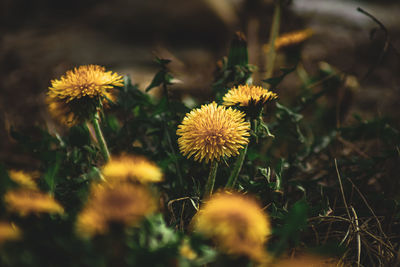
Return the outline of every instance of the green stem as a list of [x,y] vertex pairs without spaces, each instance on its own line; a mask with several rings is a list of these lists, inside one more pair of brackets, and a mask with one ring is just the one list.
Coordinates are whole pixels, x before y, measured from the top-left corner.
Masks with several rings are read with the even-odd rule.
[[105,161],[109,161],[110,157],[110,154],[108,150],[107,145],[100,127],[99,122],[100,118],[98,112],[96,112],[96,113],[93,120],[93,124],[97,140],[100,147],[101,153],[102,153],[105,160]]
[[204,196],[203,199],[210,197],[212,194],[213,189],[214,187],[216,176],[218,166],[218,162],[214,160],[211,163],[210,170],[207,182],[205,188]]
[[168,144],[173,156],[173,160],[174,162],[177,175],[178,179],[179,186],[182,187],[183,185],[183,178],[180,169],[178,161],[178,158],[173,145],[172,142],[171,136],[170,135],[168,126],[166,122],[165,120],[165,130]]
[[[178,177],[178,181],[180,189],[181,190],[183,186],[183,177],[181,173],[177,155],[174,146],[172,142],[171,134],[170,134],[167,121],[169,120],[166,114],[164,114],[164,123],[167,140],[169,146],[172,154],[173,154],[173,158],[177,175]],[[170,101],[168,93],[168,88],[166,83],[163,83],[163,87],[164,95],[166,98],[168,110],[172,112],[174,118],[176,117],[175,108],[174,110],[171,106]]]
[[275,2],[275,6],[272,25],[271,26],[269,41],[269,49],[267,57],[267,62],[266,77],[267,79],[272,77],[273,72],[274,68],[274,64],[276,55],[275,50],[275,41],[279,33],[280,24],[281,10],[281,2],[280,0],[276,0]]
[[256,142],[257,144],[258,142],[258,130],[257,132],[258,125],[258,121],[257,119],[253,119],[251,122],[251,128],[253,131],[255,136]]
[[244,148],[240,153],[240,154],[235,163],[233,171],[232,171],[227,183],[225,187],[226,189],[230,188],[234,188],[237,181],[238,176],[242,167],[247,151],[248,145],[246,144]]

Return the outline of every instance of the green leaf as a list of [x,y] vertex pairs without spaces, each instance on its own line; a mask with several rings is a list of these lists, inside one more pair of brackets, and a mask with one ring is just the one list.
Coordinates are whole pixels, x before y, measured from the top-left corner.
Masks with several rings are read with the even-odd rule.
[[156,74],[153,79],[149,86],[144,90],[147,92],[151,90],[151,89],[161,85],[165,80],[165,72],[166,71],[162,70],[157,73]]
[[151,234],[148,238],[147,243],[148,241],[148,248],[153,251],[169,245],[171,244],[175,244],[178,240],[177,234],[170,228],[167,227],[161,214],[159,214],[150,218],[148,222],[149,222],[149,227]]
[[281,190],[282,179],[284,168],[287,167],[288,163],[284,160],[286,159],[281,158],[278,164],[275,169],[276,184],[274,189],[277,191]]
[[259,120],[259,121],[257,132],[261,134],[262,137],[269,137],[274,138],[276,137],[272,134],[271,133],[267,125],[268,124],[266,124],[261,120]]
[[161,59],[157,57],[156,56],[155,62],[160,66],[161,70],[157,72],[149,86],[147,87],[145,91],[147,92],[151,90],[153,88],[159,86],[163,84],[166,85],[170,85],[172,84],[173,76],[169,73],[167,69],[167,63],[168,65],[171,61],[172,60],[165,59]]
[[231,67],[231,68],[235,66],[247,66],[248,64],[248,56],[247,43],[244,34],[240,32],[236,32],[232,41],[231,44],[228,56],[228,68]]
[[277,118],[282,120],[286,118],[290,119],[293,122],[299,122],[303,117],[303,115],[294,111],[283,105],[277,102],[276,103],[277,112],[276,114]]
[[288,247],[289,243],[293,243],[297,245],[300,239],[300,235],[303,230],[307,227],[307,217],[309,206],[305,200],[300,200],[295,203],[284,218],[284,222],[283,226],[275,231],[275,234],[281,238],[278,243],[274,249],[275,254],[280,254]]
[[277,88],[276,87],[277,85],[282,82],[282,81],[287,75],[291,73],[295,70],[296,70],[297,66],[296,64],[294,67],[290,68],[281,68],[281,70],[282,74],[280,76],[269,78],[262,81],[271,85],[271,89]]
[[260,171],[261,175],[263,175],[267,180],[269,184],[271,181],[271,170],[268,166],[268,168],[263,168],[259,167],[258,170]]
[[57,177],[57,174],[60,168],[63,156],[61,153],[57,152],[55,152],[53,165],[51,164],[44,176],[44,180],[47,186],[50,193],[53,194],[55,190],[57,181],[56,182]]
[[164,67],[172,61],[168,59],[163,59],[156,57],[155,60],[156,64],[157,63],[162,67]]

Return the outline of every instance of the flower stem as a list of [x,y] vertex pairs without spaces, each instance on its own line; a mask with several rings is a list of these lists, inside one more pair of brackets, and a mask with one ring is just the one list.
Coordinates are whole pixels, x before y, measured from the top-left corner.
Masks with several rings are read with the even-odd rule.
[[[164,113],[164,121],[163,119],[164,124],[167,141],[172,154],[178,179],[178,184],[181,191],[183,188],[183,179],[180,168],[176,151],[172,142],[172,140],[169,128],[167,122],[171,119],[169,118],[168,118],[166,113]],[[167,103],[168,110],[173,113],[173,117],[176,117],[176,113],[174,108],[171,106],[168,91],[167,83],[164,82],[162,88],[163,86],[164,95],[166,99]]]
[[107,145],[100,127],[99,122],[100,118],[98,113],[97,111],[93,119],[93,124],[97,140],[100,147],[101,153],[102,153],[105,160],[105,161],[109,161],[110,157],[110,155]]
[[248,145],[246,144],[244,148],[240,153],[240,154],[235,163],[233,171],[232,171],[227,183],[225,187],[226,189],[230,188],[234,188],[237,181],[238,176],[242,167],[247,151]]
[[275,5],[273,17],[273,21],[271,27],[269,39],[269,46],[268,44],[269,49],[267,57],[267,62],[266,77],[267,79],[272,77],[273,72],[274,68],[274,64],[276,55],[275,50],[275,41],[279,33],[280,24],[281,10],[281,1],[279,0],[275,0]]
[[218,166],[218,162],[214,160],[211,163],[210,170],[207,182],[205,187],[204,198],[210,197],[212,194],[213,189],[214,187],[216,176]]

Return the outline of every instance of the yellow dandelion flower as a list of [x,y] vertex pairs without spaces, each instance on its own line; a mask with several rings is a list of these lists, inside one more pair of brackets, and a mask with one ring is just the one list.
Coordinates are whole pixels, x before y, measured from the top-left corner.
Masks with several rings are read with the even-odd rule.
[[84,237],[90,237],[95,235],[104,233],[108,231],[107,225],[103,217],[95,209],[90,207],[87,207],[81,211],[77,218],[76,225],[76,230],[78,234]]
[[324,258],[320,256],[310,255],[301,255],[303,256],[292,257],[294,258],[281,259],[270,265],[268,266],[279,267],[332,267],[345,266],[342,264],[340,264],[338,260],[333,258]]
[[13,181],[23,187],[36,190],[38,189],[36,184],[32,177],[32,176],[25,172],[24,171],[10,170],[9,172],[9,176],[11,179]]
[[184,156],[190,157],[194,154],[194,160],[201,162],[204,158],[207,164],[209,161],[218,160],[224,156],[228,157],[239,154],[239,149],[248,143],[248,139],[250,127],[249,123],[244,120],[245,114],[240,111],[219,106],[215,102],[201,106],[201,108],[193,110],[185,116],[176,133],[179,137],[178,142],[180,150]]
[[98,234],[103,234],[107,232],[110,224],[115,223],[127,226],[135,226],[146,216],[156,211],[157,207],[156,201],[151,194],[145,187],[126,183],[120,183],[109,186],[100,184],[100,185],[92,187],[92,191],[86,206],[78,216],[76,228],[78,233],[82,236],[89,237]]
[[104,67],[96,65],[84,65],[69,71],[59,79],[52,80],[49,89],[48,96],[46,101],[48,105],[51,114],[63,123],[70,124],[74,124],[89,119],[96,111],[100,103],[106,105],[110,102],[115,101],[117,91],[112,89],[116,86],[123,86],[123,77],[110,71],[106,72]]
[[196,252],[192,249],[188,241],[186,239],[180,247],[179,250],[180,255],[184,258],[188,259],[189,260],[194,260],[198,256]]
[[[279,50],[280,49],[298,44],[303,42],[309,38],[315,33],[312,29],[303,29],[305,30],[295,31],[283,34],[276,39],[274,45],[275,50]],[[269,46],[267,43],[263,48],[265,52],[269,52]]]
[[64,211],[63,207],[51,196],[47,194],[35,190],[22,188],[18,189],[9,191],[5,193],[4,199],[8,209],[12,211],[17,212],[24,216],[31,213],[57,213],[62,214]]
[[193,223],[194,229],[205,236],[213,239],[220,248],[228,254],[241,255],[246,256],[257,261],[263,261],[265,258],[264,245],[271,231],[269,221],[267,216],[256,202],[250,198],[244,196],[237,193],[231,193],[225,192],[215,194],[207,201],[194,218]]
[[7,222],[0,222],[0,244],[10,240],[16,240],[20,238],[21,237],[21,233],[19,229],[19,228],[14,225]]
[[102,172],[104,176],[108,182],[121,181],[129,181],[143,183],[155,182],[159,182],[163,180],[163,175],[160,168],[156,164],[141,156],[123,155],[115,158],[113,156],[110,161],[104,166]]
[[274,93],[260,86],[256,86],[250,85],[240,85],[236,87],[231,89],[227,92],[223,98],[223,104],[226,106],[231,106],[238,105],[243,107],[264,105],[266,102],[277,98],[277,94]]

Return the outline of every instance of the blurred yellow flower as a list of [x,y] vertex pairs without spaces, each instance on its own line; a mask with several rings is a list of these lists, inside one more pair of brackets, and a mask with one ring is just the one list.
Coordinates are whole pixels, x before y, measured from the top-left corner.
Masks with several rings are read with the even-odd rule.
[[57,213],[61,214],[64,213],[64,209],[51,195],[34,190],[22,188],[20,189],[12,190],[5,193],[4,200],[9,210],[20,213],[23,216],[33,213],[37,214],[40,213]]
[[198,256],[196,252],[192,249],[188,241],[186,239],[180,247],[179,252],[181,256],[189,260],[194,260]]
[[103,167],[102,172],[106,180],[111,183],[114,182],[127,181],[143,183],[143,184],[151,182],[159,182],[163,180],[163,175],[160,168],[156,164],[141,156],[126,155],[122,155],[119,157],[112,157],[110,161]]
[[267,216],[256,202],[252,199],[236,193],[223,192],[215,194],[209,199],[195,216],[192,223],[195,230],[205,236],[214,240],[220,249],[229,254],[246,256],[253,260],[261,262],[265,260],[266,254],[264,251],[264,245],[271,232],[269,220]]
[[251,106],[263,106],[266,102],[277,98],[277,94],[274,93],[260,86],[256,86],[250,85],[245,85],[240,85],[236,87],[231,89],[227,92],[223,98],[223,105],[227,106],[231,106],[238,105],[246,107]]
[[[312,29],[303,29],[305,30],[295,31],[283,34],[276,39],[274,45],[275,50],[279,50],[280,49],[298,44],[303,42],[309,38],[315,33]],[[267,44],[263,46],[263,50],[267,53],[269,50],[269,45]]]
[[115,101],[117,91],[112,89],[116,86],[123,86],[123,77],[110,71],[106,72],[104,67],[96,65],[84,65],[69,71],[59,79],[52,80],[49,89],[48,96],[46,100],[51,114],[63,123],[70,124],[75,124],[88,119],[95,113],[100,104],[106,105],[110,102]]
[[83,209],[80,213],[77,218],[76,225],[76,230],[78,234],[84,237],[89,237],[93,236],[97,234],[102,234],[107,232],[108,231],[108,227],[105,221],[99,212],[95,209],[87,206],[87,207]]
[[120,183],[109,185],[101,184],[92,186],[92,191],[84,208],[78,216],[76,224],[77,232],[84,237],[90,237],[96,234],[103,234],[107,232],[110,224],[115,223],[126,226],[135,226],[146,216],[155,212],[157,208],[157,204],[156,201],[149,191],[144,187],[139,185],[134,185],[127,183]]
[[344,264],[339,262],[337,259],[331,258],[324,258],[320,256],[312,255],[303,255],[301,256],[293,257],[285,259],[279,259],[275,262],[272,264],[268,266],[273,267],[338,267],[345,266]]
[[31,175],[26,172],[22,171],[12,170],[11,169],[8,173],[11,180],[23,187],[36,190],[38,189],[36,184]]
[[244,120],[245,114],[240,111],[219,106],[214,102],[213,103],[201,106],[201,108],[193,110],[185,116],[176,133],[179,137],[178,142],[180,150],[184,156],[190,157],[194,154],[194,160],[199,161],[205,160],[207,162],[217,160],[224,156],[228,157],[239,154],[239,149],[248,143],[248,139],[250,127],[249,123]]
[[21,233],[18,227],[7,222],[0,222],[0,244],[1,244],[9,240],[16,240],[20,238],[21,237]]

